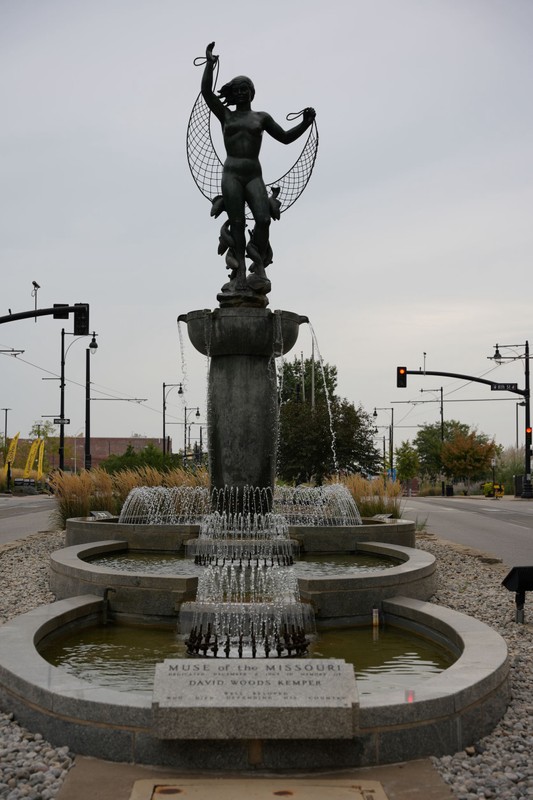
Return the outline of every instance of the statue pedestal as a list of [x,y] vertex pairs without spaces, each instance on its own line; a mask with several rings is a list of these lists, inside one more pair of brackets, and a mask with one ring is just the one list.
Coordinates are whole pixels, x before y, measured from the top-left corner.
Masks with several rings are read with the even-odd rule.
[[275,363],[275,357],[288,353],[297,341],[300,324],[309,320],[292,312],[244,307],[196,311],[180,316],[179,320],[187,323],[189,338],[196,349],[210,358],[208,397],[208,440],[211,488],[220,490],[229,487],[240,491],[245,487],[274,488],[278,426],[278,396]]

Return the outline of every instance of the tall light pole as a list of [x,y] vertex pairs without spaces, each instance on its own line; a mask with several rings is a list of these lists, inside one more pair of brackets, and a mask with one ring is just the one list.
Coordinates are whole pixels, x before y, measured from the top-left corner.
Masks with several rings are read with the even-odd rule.
[[60,432],[59,439],[59,467],[60,471],[64,471],[65,430],[64,432],[65,418],[65,361],[66,357],[65,348],[65,329],[61,328],[61,351],[60,374],[60,411],[59,416],[60,420],[59,425]]
[[163,401],[162,405],[163,427],[163,455],[167,455],[166,427],[166,401],[168,396],[173,388],[179,387],[178,394],[183,395],[183,390],[182,383],[176,384],[168,384],[163,381]]
[[90,470],[92,465],[90,430],[90,421],[91,409],[90,404],[91,400],[90,393],[90,362],[91,356],[95,354],[98,347],[96,340],[96,333],[93,331],[92,339],[86,351],[86,376],[85,399],[85,447],[84,466],[86,470]]
[[[193,408],[187,409],[189,408],[185,407],[184,412],[184,449],[183,453],[184,463],[185,463],[187,451],[187,426],[188,414],[193,412],[195,409]],[[200,417],[199,407],[196,407],[196,412],[195,415],[196,417]]]
[[[530,408],[530,388],[529,343],[527,339],[524,344],[517,344],[495,345],[495,350],[494,355],[487,358],[495,361],[500,364],[507,360],[511,361],[524,359],[525,365],[525,384],[524,389],[520,391],[524,399],[525,417],[525,446],[524,469],[524,479],[522,487],[521,497],[525,499],[529,499],[533,498],[533,489],[531,481],[531,457],[532,435]],[[499,347],[512,349],[517,348],[524,348],[524,355],[502,356]]]
[[395,480],[394,473],[393,455],[394,451],[393,449],[394,435],[394,409],[391,407],[386,407],[384,408],[374,408],[373,416],[375,419],[378,415],[377,411],[385,410],[391,412],[391,424],[389,430],[389,454],[390,466],[391,480]]
[[522,407],[526,406],[524,401],[520,401],[516,403],[515,413],[516,415],[515,426],[516,424],[516,448],[518,451],[519,445],[519,435],[518,412],[518,407]]
[[[67,333],[63,327],[61,333],[61,353],[60,376],[60,407],[59,422],[55,423],[59,425],[59,469],[64,472],[65,452],[65,424],[68,424],[65,419],[65,368],[66,356],[71,346],[80,338],[86,335],[91,335],[88,333],[82,333],[80,336],[76,331]],[[65,351],[65,335],[77,336],[77,339],[74,340]],[[97,348],[96,342],[94,338],[95,334],[93,332],[93,338],[94,344]],[[90,347],[93,347],[92,341]]]
[[[441,451],[444,441],[444,427],[443,404],[443,386],[438,389],[421,389],[420,392],[429,392],[436,393],[440,392],[440,429],[441,447]],[[444,498],[445,494],[445,483],[443,479],[441,479],[441,494]]]
[[1,410],[5,412],[4,419],[4,462],[7,455],[7,416],[9,411],[13,409],[9,408],[2,408]]

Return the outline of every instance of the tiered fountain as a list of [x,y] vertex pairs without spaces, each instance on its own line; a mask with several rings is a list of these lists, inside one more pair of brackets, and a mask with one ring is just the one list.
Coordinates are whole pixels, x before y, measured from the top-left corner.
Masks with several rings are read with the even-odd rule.
[[298,585],[293,566],[292,547],[285,518],[270,513],[260,516],[219,514],[215,512],[203,519],[199,538],[188,547],[196,563],[204,565],[205,569],[199,578],[196,601],[182,604],[180,611],[180,631],[187,637],[187,651],[190,655],[199,654],[217,656],[220,649],[228,658],[232,652],[243,656],[300,655],[307,654],[310,634],[314,633],[314,618],[311,605],[300,603]]
[[[214,217],[226,210],[228,217],[220,232],[219,252],[225,255],[230,278],[218,294],[219,309],[182,314],[194,347],[210,359],[208,418],[211,491],[193,495],[201,525],[199,538],[186,546],[201,569],[201,575],[160,578],[156,590],[143,575],[130,575],[81,562],[78,556],[143,544],[146,548],[177,549],[197,534],[196,520],[176,518],[172,492],[149,492],[150,513],[134,512],[129,523],[76,521],[66,533],[81,537],[52,560],[53,589],[61,599],[0,627],[0,703],[29,727],[78,752],[114,760],[169,765],[183,769],[296,769],[349,767],[454,752],[490,730],[505,710],[509,693],[505,642],[491,630],[467,617],[425,602],[434,587],[434,563],[418,561],[418,577],[409,584],[410,597],[397,595],[400,566],[384,571],[394,576],[376,585],[367,574],[364,589],[345,574],[331,581],[295,580],[291,539],[307,550],[357,549],[364,525],[299,525],[277,513],[290,505],[282,492],[274,494],[278,413],[275,359],[294,347],[303,315],[267,309],[270,282],[265,271],[273,258],[268,236],[270,217],[276,218],[306,186],[318,141],[313,109],[305,109],[302,121],[286,133],[267,114],[252,112],[253,83],[241,75],[214,95],[212,81],[217,58],[208,46],[202,88],[189,125],[189,157],[193,174],[211,200]],[[170,619],[176,625],[177,608],[187,653],[156,664],[153,691],[119,691],[76,677],[44,660],[37,649],[66,633],[95,626],[106,637],[106,624],[121,616],[135,616],[148,625]],[[314,615],[322,625],[355,625],[362,617],[415,632],[446,646],[456,660],[450,668],[416,685],[358,697],[353,666],[338,657],[305,658],[314,635]],[[288,144],[309,129],[309,136],[298,162],[268,194],[262,179],[258,156],[263,131]],[[210,111],[221,121],[228,160],[222,165],[212,150],[208,124]],[[405,562],[416,560],[416,551],[400,546],[393,551]],[[244,218],[248,209],[256,224],[246,246]],[[260,496],[260,510],[248,501]],[[247,275],[245,258],[252,262]]]

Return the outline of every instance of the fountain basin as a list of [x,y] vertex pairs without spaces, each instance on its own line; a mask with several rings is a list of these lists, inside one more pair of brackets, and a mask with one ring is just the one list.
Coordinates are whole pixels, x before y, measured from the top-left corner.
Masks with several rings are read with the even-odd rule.
[[241,307],[239,308],[218,308],[212,311],[208,309],[193,311],[179,316],[178,321],[186,323],[190,340],[197,351],[207,356],[228,355],[257,355],[269,357],[273,355],[278,356],[289,352],[297,341],[300,324],[309,321],[307,317],[286,311],[277,311],[273,312],[268,309]]
[[[200,526],[195,524],[185,525],[171,525],[119,523],[116,517],[104,520],[100,520],[89,517],[69,518],[66,523],[66,545],[73,545],[112,539],[127,541],[132,549],[179,551],[187,540],[198,537]],[[407,520],[387,520],[363,518],[363,525],[345,526],[289,526],[289,536],[298,541],[304,552],[347,552],[355,550],[359,542],[378,542],[415,548],[415,522]]]
[[[113,614],[134,618],[143,617],[175,619],[181,605],[195,599],[200,568],[191,563],[189,567],[183,566],[183,573],[175,576],[122,572],[85,560],[100,554],[127,552],[131,546],[128,541],[110,540],[95,543],[71,546],[53,553],[50,560],[50,587],[58,599],[91,593],[102,596],[108,591],[109,605]],[[331,621],[331,624],[354,624],[371,614],[373,608],[378,607],[383,599],[399,594],[424,599],[431,597],[436,588],[436,569],[434,557],[423,550],[366,542],[357,544],[357,552],[387,556],[401,564],[376,572],[352,571],[340,567],[338,576],[324,575],[298,577],[301,600],[313,606],[317,622]]]
[[[504,713],[510,696],[506,645],[502,638],[486,625],[457,612],[414,599],[397,596],[383,601],[381,611],[388,623],[410,629],[462,653],[456,662],[442,673],[412,686],[408,699],[403,690],[361,697],[353,712],[353,737],[327,740],[302,737],[280,741],[276,739],[250,740],[239,738],[207,739],[199,749],[196,741],[185,738],[165,742],[154,733],[151,693],[142,692],[123,693],[88,683],[50,665],[37,653],[36,646],[51,634],[102,621],[105,602],[92,594],[45,605],[0,627],[0,697],[2,708],[11,710],[22,724],[39,731],[55,745],[68,741],[71,748],[80,754],[120,761],[152,764],[192,770],[228,770],[258,768],[268,770],[357,767],[457,752],[489,732]],[[182,736],[188,725],[184,714]]]

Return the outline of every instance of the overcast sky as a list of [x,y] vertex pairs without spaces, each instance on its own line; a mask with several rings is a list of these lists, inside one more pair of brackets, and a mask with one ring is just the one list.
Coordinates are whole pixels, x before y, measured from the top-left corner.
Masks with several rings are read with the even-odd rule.
[[[444,388],[444,416],[469,423],[504,445],[515,444],[516,396],[447,378],[410,377],[407,390],[396,389],[396,365],[426,368],[524,384],[524,360],[498,367],[487,359],[496,343],[522,345],[533,333],[531,307],[533,179],[533,2],[527,0],[272,0],[268,3],[162,0],[0,0],[0,199],[1,315],[33,309],[32,280],[39,282],[38,307],[87,301],[100,348],[91,362],[93,398],[147,398],[143,404],[106,400],[91,403],[93,436],[162,436],[162,384],[187,381],[184,399],[174,390],[167,399],[175,451],[183,439],[183,402],[205,414],[206,364],[186,340],[182,359],[176,319],[180,313],[217,306],[216,295],[226,278],[224,260],[216,254],[220,221],[209,218],[210,205],[197,189],[188,170],[185,143],[188,118],[199,89],[202,70],[192,63],[214,39],[220,59],[220,85],[238,74],[250,74],[257,88],[253,108],[267,111],[286,128],[285,115],[309,105],[316,108],[320,142],[315,172],[299,201],[272,226],[271,307],[309,316],[324,360],[338,367],[339,394],[368,410],[394,408],[395,442],[413,438],[421,424],[440,420],[435,396],[419,390]],[[59,382],[50,379],[60,372],[60,330],[73,324],[43,317],[0,326],[0,349],[23,349],[23,356],[0,358],[0,406],[8,411],[8,435],[27,435],[34,420],[59,414]],[[85,348],[90,340],[68,337],[66,409],[69,436],[84,431]],[[288,169],[299,149],[265,141],[262,161],[265,180],[270,183]],[[303,325],[294,354],[311,355],[310,329]],[[380,410],[377,425],[389,425],[391,412]]]

